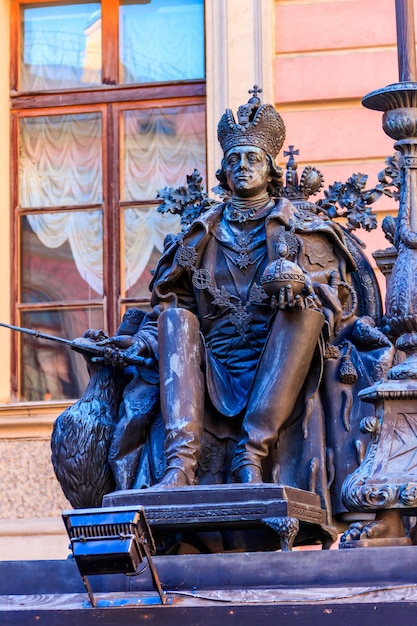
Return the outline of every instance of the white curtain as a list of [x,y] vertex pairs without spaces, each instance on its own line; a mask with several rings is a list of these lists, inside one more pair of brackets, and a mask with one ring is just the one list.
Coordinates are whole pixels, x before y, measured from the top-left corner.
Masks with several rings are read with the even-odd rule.
[[164,215],[157,213],[155,207],[127,209],[124,212],[125,280],[125,284],[126,290],[133,286],[141,276],[147,265],[154,248],[161,252],[163,251],[163,243],[166,236],[170,233],[178,232],[179,228],[179,220],[178,216],[168,214]]
[[[23,118],[20,123],[19,199],[21,207],[43,207],[72,206],[80,204],[102,204],[101,133],[101,115],[93,114]],[[101,211],[62,211],[28,215],[29,224],[44,246],[57,249],[68,240],[76,266],[83,279],[99,294],[103,294],[102,215]]]
[[[75,206],[85,204],[102,204],[101,147],[102,143],[100,117],[96,114],[56,116],[22,119],[20,130],[21,151],[20,162],[20,207],[44,207]],[[196,167],[205,172],[204,107],[177,107],[173,108],[126,112],[124,128],[123,194],[125,200],[154,200],[157,189],[167,185],[176,187],[185,183],[186,175]],[[29,224],[44,246],[56,249],[68,240],[78,272],[98,294],[103,294],[103,237],[102,214],[100,210],[66,210],[28,215]],[[124,209],[124,282],[126,290],[135,284],[145,269],[154,248],[162,252],[165,235],[179,230],[179,217],[159,214],[154,206]]]
[[103,276],[102,215],[101,211],[88,211],[80,212],[61,212],[46,214],[29,215],[28,219],[30,226],[44,246],[48,248],[58,248],[68,240],[75,264],[80,275],[98,294],[103,295]]
[[169,107],[157,109],[125,111],[124,116],[124,131],[122,200],[133,201],[137,199],[155,199],[157,190],[166,186],[177,187],[185,184],[187,174],[191,174],[196,167],[201,173],[205,173],[205,113],[203,105],[196,105],[188,107]]

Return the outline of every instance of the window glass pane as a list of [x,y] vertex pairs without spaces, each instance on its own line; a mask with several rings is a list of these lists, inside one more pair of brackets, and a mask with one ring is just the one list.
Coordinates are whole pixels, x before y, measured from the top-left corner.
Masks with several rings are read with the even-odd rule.
[[[161,254],[158,249],[154,248],[148,259],[148,262],[145,267],[136,280],[126,291],[126,298],[134,298],[139,300],[146,299],[150,300],[150,292],[149,287],[152,276],[151,271],[155,269],[156,265]],[[132,279],[132,275],[125,266],[126,272],[127,283],[128,285]]]
[[120,83],[142,83],[204,78],[204,0],[122,0],[120,8]]
[[96,204],[102,202],[102,166],[101,115],[97,113],[45,116],[22,118],[20,122],[19,181],[19,201],[21,207],[42,207],[87,204]]
[[187,174],[191,174],[196,167],[205,178],[206,159],[205,146],[205,107],[201,105],[179,107],[169,107],[139,110],[131,110],[123,112],[122,151],[122,199],[128,201],[143,200],[147,201],[155,199],[157,190],[167,186],[177,187],[185,184]]
[[168,214],[162,214],[158,213],[155,206],[146,207],[130,208],[124,210],[124,220],[122,232],[124,233],[123,249],[124,263],[124,293],[123,297],[134,298],[150,298],[149,284],[152,277],[151,272],[154,268],[163,250],[165,237],[169,234],[177,233],[180,228],[179,217]]
[[43,302],[71,301],[95,299],[103,295],[103,272],[102,217],[101,211],[75,211],[23,216],[21,223],[21,264],[22,269],[21,284],[21,302],[36,302],[41,289],[43,294]]
[[[37,338],[33,336],[21,334],[21,378],[20,401],[39,401],[48,400],[71,399],[80,397],[88,381],[88,375],[85,361],[82,355],[75,352],[67,346],[55,342]],[[45,333],[70,339],[82,336],[88,328],[103,328],[103,315],[101,309],[85,309],[81,310],[54,310],[46,311],[26,312],[21,315],[21,325],[25,327],[35,329]],[[42,294],[38,295],[42,300]]]
[[21,6],[21,43],[20,70],[20,90],[25,91],[34,91],[80,87],[101,84],[101,2],[87,3],[74,3],[50,3]]

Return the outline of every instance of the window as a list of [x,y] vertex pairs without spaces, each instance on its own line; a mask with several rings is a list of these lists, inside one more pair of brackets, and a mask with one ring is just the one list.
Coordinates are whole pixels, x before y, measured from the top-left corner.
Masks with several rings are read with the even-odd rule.
[[[204,50],[204,0],[103,0],[99,2],[24,2],[12,0],[13,55],[11,77],[13,210],[15,274],[12,287],[15,315],[13,323],[70,339],[79,336],[88,328],[102,328],[113,334],[125,309],[131,306],[148,307],[150,272],[162,250],[164,237],[179,228],[177,218],[156,212],[156,191],[163,186],[180,186],[195,167],[206,175],[206,144]],[[21,401],[53,400],[78,397],[86,384],[87,373],[82,357],[58,344],[15,333],[14,338],[12,372],[13,399]]]

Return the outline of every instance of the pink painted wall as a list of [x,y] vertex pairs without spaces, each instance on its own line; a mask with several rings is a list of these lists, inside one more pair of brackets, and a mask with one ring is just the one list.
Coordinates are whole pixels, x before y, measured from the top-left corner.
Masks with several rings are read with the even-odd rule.
[[[369,187],[376,185],[378,172],[384,168],[385,158],[394,153],[393,140],[386,136],[381,127],[382,113],[365,109],[360,102],[366,93],[398,81],[398,69],[396,49],[395,6],[394,0],[275,0],[275,25],[274,88],[275,102],[287,126],[287,144],[294,144],[300,151],[299,160],[300,168],[306,163],[317,166],[323,173],[327,186],[337,180],[344,181],[353,173],[361,172],[369,175]],[[369,254],[373,249],[389,247],[381,230],[367,235],[363,230],[355,231],[367,244]],[[388,213],[396,213],[396,203],[385,197],[374,206],[381,218]]]

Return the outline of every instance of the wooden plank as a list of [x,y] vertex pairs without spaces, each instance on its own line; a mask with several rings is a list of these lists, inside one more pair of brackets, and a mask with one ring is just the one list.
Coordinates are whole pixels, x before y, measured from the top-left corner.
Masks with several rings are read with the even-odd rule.
[[102,83],[106,85],[116,85],[119,81],[119,3],[112,0],[101,0],[102,20]]
[[58,301],[36,302],[25,302],[16,304],[16,310],[26,312],[31,311],[52,310],[69,309],[73,310],[75,309],[96,308],[101,308],[103,305],[103,301],[99,299],[93,300],[74,300]]
[[20,43],[20,8],[18,0],[11,0],[10,7],[10,89],[17,91],[19,86],[19,65]]
[[[100,202],[100,204],[92,204],[70,205],[64,205],[56,206],[52,207],[54,213],[65,212],[71,211],[72,212],[78,211],[79,212],[87,210],[90,211],[98,210],[102,210],[103,206]],[[51,213],[51,207],[16,207],[17,214],[25,215],[47,213]]]
[[[19,152],[19,120],[15,117],[11,115],[10,128],[11,133],[10,150],[10,186],[11,192],[9,212],[10,220],[10,239],[11,243],[10,252],[11,256],[10,265],[12,273],[10,284],[10,320],[13,325],[19,325],[18,313],[15,308],[15,304],[19,298],[20,258],[19,221],[16,216],[16,208],[19,202],[19,178],[18,174],[19,168],[18,158]],[[10,365],[11,371],[11,394],[10,398],[11,402],[16,402],[18,398],[19,381],[18,362],[20,343],[17,333],[13,333],[11,339]]]
[[103,119],[103,196],[105,200],[103,231],[104,295],[106,293],[105,304],[105,319],[108,325],[105,329],[110,335],[114,334],[120,323],[120,308],[119,304],[120,292],[120,274],[122,270],[120,252],[121,244],[120,219],[118,205],[120,192],[119,187],[120,156],[119,143],[119,123],[117,107],[107,103],[107,110],[106,115]]
[[197,80],[192,80],[181,83],[159,83],[154,85],[138,86],[120,86],[72,90],[62,90],[58,92],[41,92],[29,94],[25,93],[11,92],[11,109],[35,109],[47,107],[75,106],[93,104],[117,102],[126,102],[193,97],[201,97],[205,103],[206,87],[205,81]]

